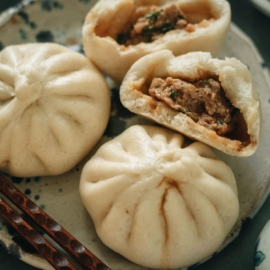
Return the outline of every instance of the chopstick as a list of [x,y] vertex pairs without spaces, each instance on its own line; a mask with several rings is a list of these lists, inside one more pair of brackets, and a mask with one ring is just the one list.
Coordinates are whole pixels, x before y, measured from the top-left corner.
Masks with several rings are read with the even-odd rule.
[[41,235],[33,229],[33,227],[23,220],[23,218],[11,207],[0,197],[0,210],[1,214],[10,224],[14,229],[18,232],[37,250],[39,254],[47,259],[49,263],[57,269],[62,269],[63,265],[67,269],[77,270],[77,268],[71,263],[58,251]]
[[[28,216],[52,238],[57,243],[80,264],[86,269],[110,270],[110,268],[98,258],[53,219],[26,196],[4,177],[0,173],[0,192],[5,195],[7,199],[8,199],[24,213]],[[38,233],[28,224],[23,220],[21,216],[16,213],[4,200],[0,198],[0,214],[35,248],[39,254],[45,258],[51,265],[57,269],[77,269],[69,261]],[[30,233],[25,234],[25,228],[27,228],[27,232],[32,232]]]

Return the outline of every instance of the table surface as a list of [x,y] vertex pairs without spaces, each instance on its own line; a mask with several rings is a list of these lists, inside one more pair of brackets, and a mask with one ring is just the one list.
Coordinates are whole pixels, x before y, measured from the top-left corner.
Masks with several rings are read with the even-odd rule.
[[[270,218],[270,197],[268,197],[264,204],[254,219],[244,224],[240,234],[235,240],[217,255],[200,266],[196,267],[196,270],[229,270],[254,270],[253,257],[254,247],[258,236],[264,225]],[[270,17],[268,17],[259,11],[247,0],[230,0],[232,12],[232,21],[246,33],[251,38],[265,61],[266,65],[270,68]],[[0,245],[0,270],[8,270],[12,269],[29,270],[37,269],[26,264],[10,255]],[[0,0],[0,12],[14,4],[20,2],[20,0]]]

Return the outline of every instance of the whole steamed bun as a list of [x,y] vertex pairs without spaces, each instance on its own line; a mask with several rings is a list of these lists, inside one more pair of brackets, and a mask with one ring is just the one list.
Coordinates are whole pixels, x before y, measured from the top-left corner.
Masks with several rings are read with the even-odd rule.
[[106,127],[110,112],[110,93],[105,80],[101,74],[86,57],[63,46],[50,43],[29,44],[9,46],[0,52],[0,170],[15,176],[24,177],[61,174],[67,171],[77,164],[93,147],[101,137]]
[[222,161],[215,156],[210,147],[200,142],[188,143],[184,136],[164,128],[152,126],[140,126],[136,125],[129,128],[122,134],[103,145],[91,159],[86,164],[81,175],[80,188],[81,198],[95,225],[96,230],[103,243],[133,262],[149,268],[178,268],[187,266],[197,263],[211,255],[219,248],[233,227],[238,217],[239,207],[236,182],[232,170]]

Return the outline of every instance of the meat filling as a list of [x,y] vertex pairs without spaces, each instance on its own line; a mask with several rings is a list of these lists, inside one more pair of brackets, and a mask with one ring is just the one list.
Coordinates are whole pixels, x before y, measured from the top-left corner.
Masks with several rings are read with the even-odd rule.
[[165,79],[154,78],[149,89],[149,94],[154,98],[163,102],[170,107],[182,113],[184,113],[191,118],[197,123],[207,128],[215,131],[219,135],[224,135],[229,133],[233,130],[239,115],[239,110],[234,107],[226,96],[224,91],[219,81],[212,78],[199,80],[193,83],[187,82],[180,79],[174,79],[169,77]]
[[141,42],[149,43],[155,40],[162,35],[173,29],[182,29],[187,27],[188,23],[183,17],[180,12],[176,5],[172,5],[164,9],[160,9],[156,6],[141,7],[137,7],[137,8],[131,21],[135,22],[125,28],[122,32],[118,34],[117,38],[117,42],[126,46],[131,45],[135,45]]

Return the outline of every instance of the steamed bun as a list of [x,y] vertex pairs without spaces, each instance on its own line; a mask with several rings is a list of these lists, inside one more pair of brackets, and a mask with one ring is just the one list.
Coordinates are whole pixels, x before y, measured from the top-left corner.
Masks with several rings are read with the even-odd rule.
[[261,117],[261,111],[260,100],[250,72],[245,64],[234,58],[217,59],[212,57],[209,52],[192,52],[176,57],[168,49],[141,57],[129,70],[120,88],[120,98],[123,105],[132,112],[152,120],[164,126],[177,131],[193,139],[207,144],[227,154],[234,156],[249,156],[255,153],[260,143]]
[[80,192],[82,200],[94,223],[97,233],[105,245],[132,261],[143,266],[153,268],[177,268],[191,265],[200,261],[213,254],[220,246],[236,222],[239,210],[239,206],[236,183],[233,172],[226,164],[218,159],[209,146],[199,142],[187,143],[182,135],[163,128],[152,126],[140,126],[136,125],[129,128],[122,134],[103,145],[91,159],[86,164],[82,172],[80,184]]
[[224,0],[117,0],[99,0],[86,16],[82,32],[84,49],[88,58],[103,72],[119,83],[120,83],[133,63],[143,56],[147,54],[165,49],[172,51],[174,55],[180,55],[192,51],[208,51],[215,55],[217,55],[224,43],[228,30],[231,18],[231,11],[228,2]]
[[63,173],[75,166],[92,148],[102,135],[107,124],[110,111],[110,93],[105,80],[98,70],[92,65],[86,57],[63,46],[51,43],[41,44],[30,44],[9,46],[0,52],[0,170],[15,176],[25,177],[47,175],[54,175]]

